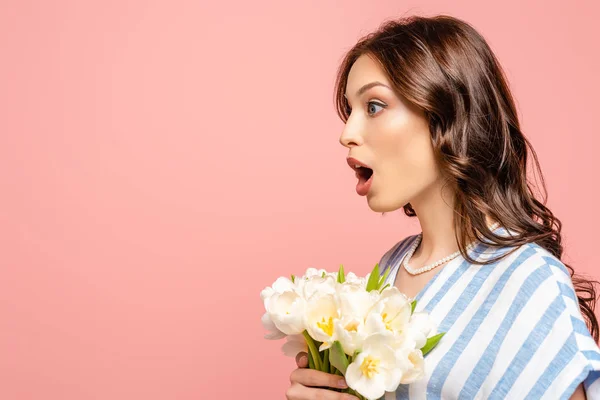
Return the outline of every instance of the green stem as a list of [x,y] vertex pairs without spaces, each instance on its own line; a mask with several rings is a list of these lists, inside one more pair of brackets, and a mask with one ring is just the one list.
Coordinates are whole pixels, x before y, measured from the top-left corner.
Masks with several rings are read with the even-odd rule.
[[314,361],[312,355],[312,354],[309,350],[308,355],[309,370],[310,369],[315,369],[315,366]]
[[351,394],[357,397],[361,400],[366,400],[364,396],[360,395],[359,393],[352,389],[348,388],[348,392],[347,393]]
[[310,352],[311,352],[315,367],[316,370],[322,371],[321,362],[318,349],[316,347],[314,341],[311,336],[310,336],[306,330],[303,331],[303,335],[305,338]]
[[322,365],[324,373],[325,372],[330,372],[329,352],[329,349],[325,349],[323,355],[323,365]]

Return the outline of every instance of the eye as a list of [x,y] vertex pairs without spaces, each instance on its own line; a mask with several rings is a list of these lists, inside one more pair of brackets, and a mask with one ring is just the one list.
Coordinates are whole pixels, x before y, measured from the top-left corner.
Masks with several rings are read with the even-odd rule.
[[370,101],[370,102],[367,103],[367,107],[369,115],[372,116],[376,114],[377,112],[377,107],[385,108],[385,105]]
[[[377,112],[377,107],[385,108],[387,106],[386,105],[371,101],[370,101],[368,102],[367,103],[367,112],[369,116],[373,116],[378,113]],[[345,112],[347,117],[349,117],[352,111],[352,109],[348,103],[346,101],[345,106]]]

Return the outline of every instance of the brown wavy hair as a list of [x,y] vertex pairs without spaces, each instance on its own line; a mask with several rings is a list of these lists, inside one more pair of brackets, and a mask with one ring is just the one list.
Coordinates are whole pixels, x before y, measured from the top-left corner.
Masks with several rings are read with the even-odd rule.
[[[528,140],[521,131],[516,109],[504,72],[485,39],[468,23],[449,15],[438,15],[433,17],[413,16],[384,21],[377,30],[363,37],[346,54],[339,68],[335,85],[335,101],[337,112],[344,123],[349,119],[349,106],[344,96],[348,74],[354,62],[362,55],[368,55],[380,65],[389,78],[395,91],[424,111],[427,118],[436,159],[449,184],[456,186],[455,219],[456,240],[462,254],[470,263],[489,264],[499,259],[480,262],[471,258],[466,251],[466,245],[473,237],[481,240],[484,236],[494,247],[515,246],[513,250],[503,255],[507,256],[523,244],[535,242],[560,260],[563,252],[561,233],[562,223],[546,206],[547,190],[536,153]],[[595,312],[597,281],[575,275],[574,269],[563,262],[570,272],[582,314],[595,341],[599,340],[599,327]],[[543,201],[538,200],[527,178],[529,151],[543,190]],[[486,215],[518,234],[508,237],[494,234],[487,226]],[[403,206],[406,216],[415,217],[416,213],[410,203]]]

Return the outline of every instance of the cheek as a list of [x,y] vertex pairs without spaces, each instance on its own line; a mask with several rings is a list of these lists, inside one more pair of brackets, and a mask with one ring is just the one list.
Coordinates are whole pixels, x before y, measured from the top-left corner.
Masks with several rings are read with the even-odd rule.
[[433,148],[428,130],[419,124],[398,124],[394,129],[390,129],[386,135],[381,135],[378,139],[377,147],[378,151],[378,157],[385,167],[385,174],[392,177],[407,179],[415,179],[419,181],[429,181],[437,177],[437,168],[435,160]]

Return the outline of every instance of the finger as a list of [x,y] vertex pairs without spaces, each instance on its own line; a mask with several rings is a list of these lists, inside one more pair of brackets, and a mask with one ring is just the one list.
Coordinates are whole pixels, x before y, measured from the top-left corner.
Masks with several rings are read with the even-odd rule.
[[290,382],[297,382],[305,386],[340,388],[346,388],[348,387],[344,378],[341,376],[311,369],[300,368],[293,371],[290,376]]
[[296,355],[296,363],[299,368],[306,368],[308,365],[308,356],[306,352],[301,352]]
[[313,389],[307,388],[310,392],[309,396],[305,399],[313,399],[336,400],[360,400],[356,396],[346,393],[342,393],[329,390],[325,389]]
[[311,400],[315,399],[324,400],[358,400],[357,397],[347,393],[341,393],[326,389],[316,389],[298,385],[295,392],[295,397],[291,397],[294,399]]

